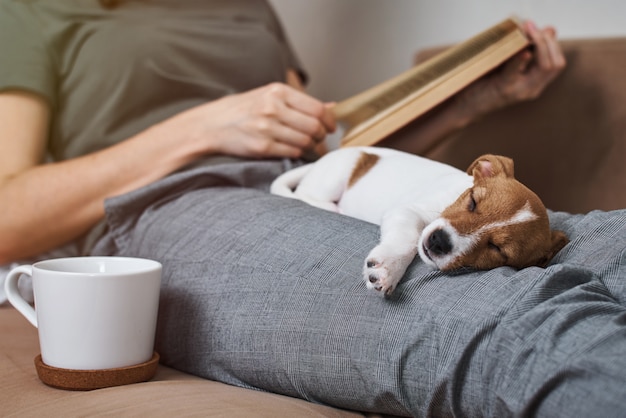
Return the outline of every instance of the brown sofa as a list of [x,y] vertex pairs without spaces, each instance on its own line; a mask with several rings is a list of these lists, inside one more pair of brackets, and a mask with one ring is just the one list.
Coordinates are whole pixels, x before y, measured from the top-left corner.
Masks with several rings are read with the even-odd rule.
[[[516,176],[537,192],[550,209],[580,212],[601,209],[607,210],[626,207],[626,81],[622,74],[626,69],[626,38],[619,39],[579,40],[563,42],[569,64],[565,73],[540,99],[504,110],[490,116],[450,139],[433,151],[429,156],[464,168],[478,155],[484,153],[498,153],[511,156],[516,160]],[[160,365],[155,379],[144,383],[84,392],[63,391],[47,387],[38,380],[33,361],[38,352],[37,331],[12,308],[4,307],[0,309],[0,416],[85,416],[90,415],[141,416],[218,416],[355,417],[363,414],[331,408],[284,396],[238,388],[198,378]],[[431,53],[426,51],[419,59]]]

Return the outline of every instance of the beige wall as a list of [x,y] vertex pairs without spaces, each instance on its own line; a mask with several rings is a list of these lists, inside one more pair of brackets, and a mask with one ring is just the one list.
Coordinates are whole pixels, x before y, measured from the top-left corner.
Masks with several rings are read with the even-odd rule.
[[562,38],[626,36],[626,0],[411,0],[271,0],[280,16],[292,41],[311,77],[309,92],[325,100],[338,100],[347,97],[408,68],[414,52],[424,47],[458,42],[511,15],[533,19],[541,26],[553,23]]

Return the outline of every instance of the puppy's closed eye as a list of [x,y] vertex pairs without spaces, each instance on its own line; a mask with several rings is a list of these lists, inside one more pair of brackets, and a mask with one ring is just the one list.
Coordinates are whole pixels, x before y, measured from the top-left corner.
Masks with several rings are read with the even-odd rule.
[[469,190],[469,196],[468,201],[467,208],[469,212],[476,212],[478,204],[479,203],[486,198],[486,189],[483,187],[474,187]]
[[477,205],[476,199],[475,199],[473,190],[471,190],[469,196],[468,210],[471,212],[475,212]]
[[489,250],[493,254],[500,258],[505,265],[509,261],[509,256],[506,250],[506,248],[490,239],[487,243],[487,246]]

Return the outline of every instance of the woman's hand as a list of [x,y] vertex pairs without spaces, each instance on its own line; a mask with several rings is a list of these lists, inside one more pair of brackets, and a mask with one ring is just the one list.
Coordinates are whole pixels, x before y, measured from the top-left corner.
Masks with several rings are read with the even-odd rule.
[[297,158],[323,141],[328,133],[335,130],[335,120],[329,106],[293,87],[280,83],[273,83],[247,92],[236,94],[199,106],[181,114],[172,120],[180,123],[180,129],[188,130],[188,137],[198,145],[198,154],[221,154],[252,158],[286,157]]
[[537,98],[565,67],[566,63],[563,53],[556,39],[556,33],[552,26],[539,30],[532,21],[525,21],[523,28],[534,46],[519,53],[499,68],[473,83],[449,100],[393,135],[386,141],[385,145],[418,154],[425,154],[452,133],[464,127],[491,112],[514,103]]
[[558,75],[562,72],[566,65],[566,61],[560,46],[557,41],[555,28],[549,27],[538,29],[532,21],[525,21],[522,27],[532,42],[532,49],[527,49],[519,53],[497,70],[487,75],[471,85],[460,94],[457,99],[464,113],[472,119],[506,106],[519,102],[537,98],[554,79]]

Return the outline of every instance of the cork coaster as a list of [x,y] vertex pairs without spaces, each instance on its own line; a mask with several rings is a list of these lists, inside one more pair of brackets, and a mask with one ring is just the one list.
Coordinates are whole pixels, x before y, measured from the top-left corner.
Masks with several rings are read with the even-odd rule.
[[149,380],[155,375],[158,366],[159,358],[158,352],[154,352],[153,357],[147,362],[132,366],[117,368],[98,370],[77,370],[57,368],[44,364],[40,354],[34,360],[38,376],[42,382],[49,386],[60,389],[83,391],[123,385],[142,382]]

